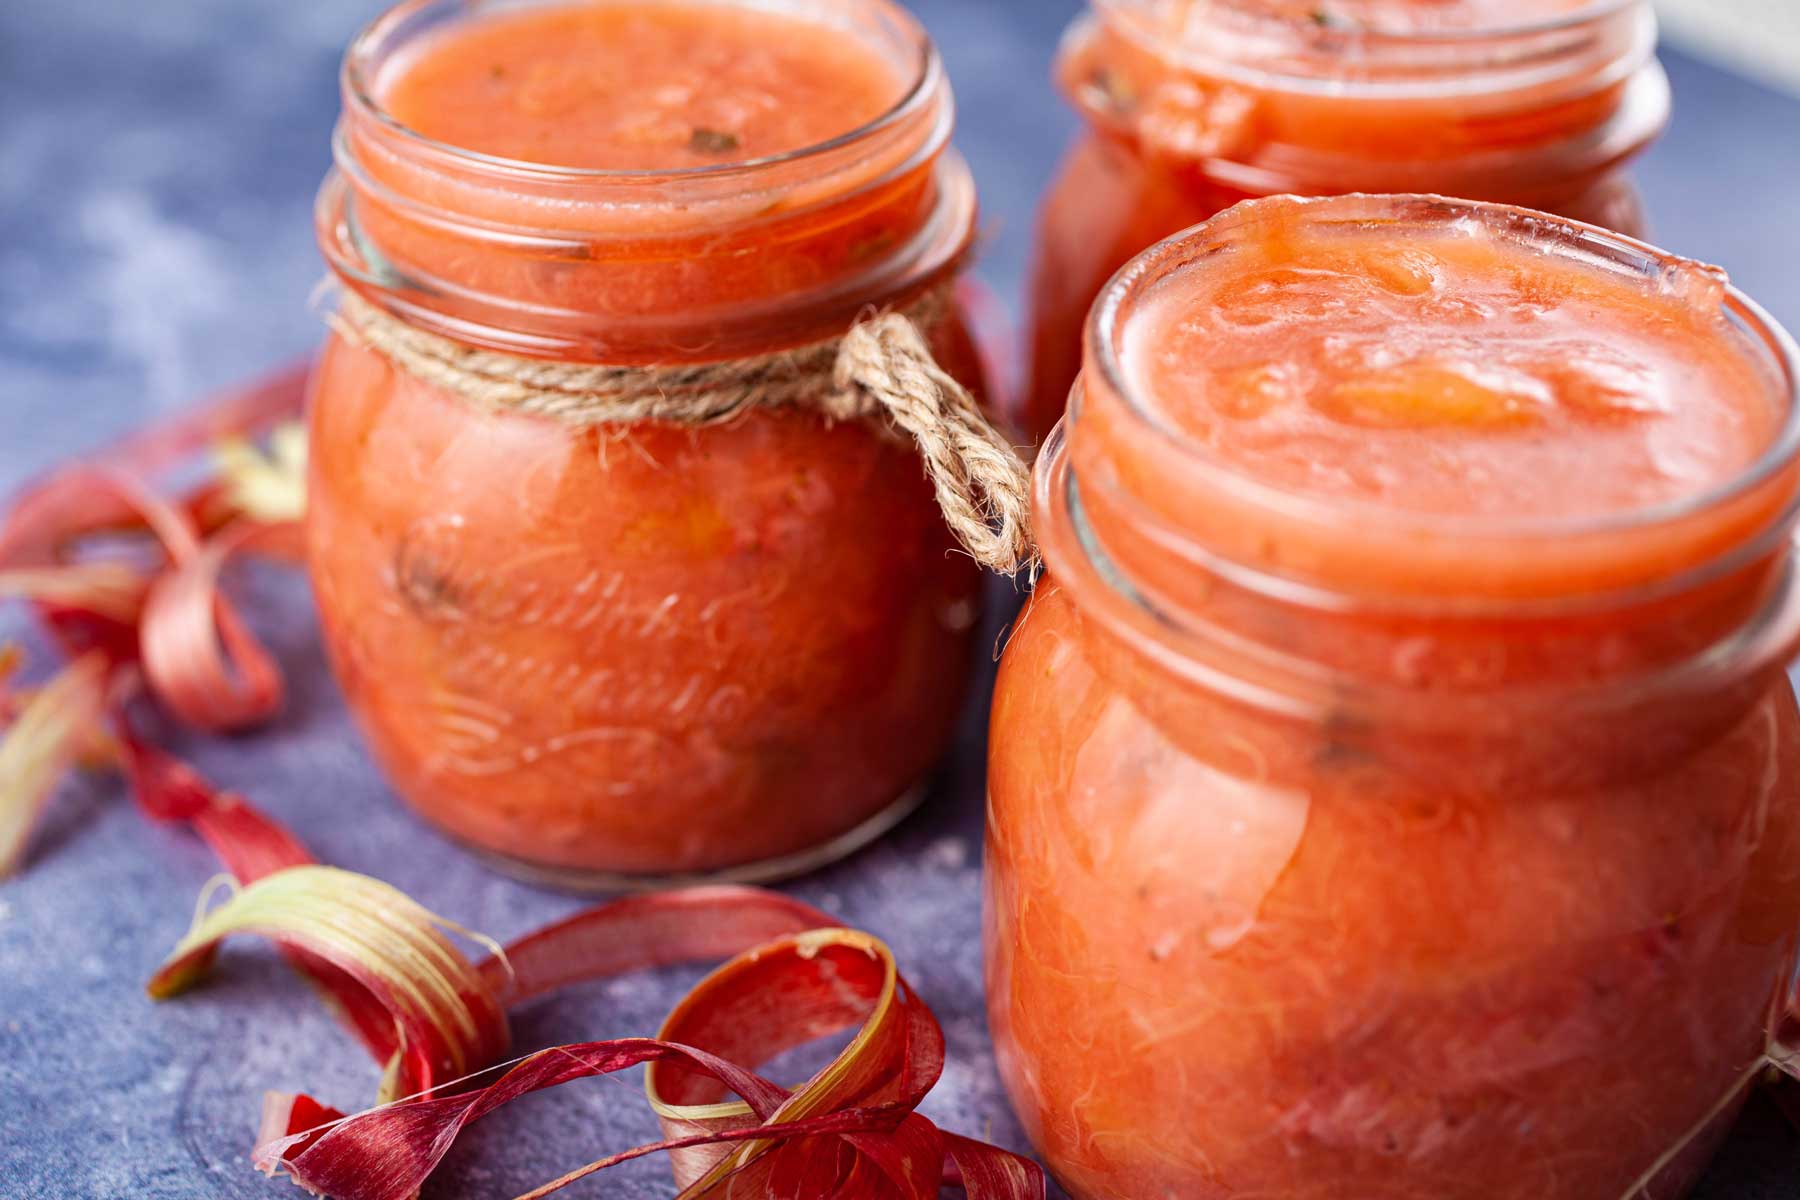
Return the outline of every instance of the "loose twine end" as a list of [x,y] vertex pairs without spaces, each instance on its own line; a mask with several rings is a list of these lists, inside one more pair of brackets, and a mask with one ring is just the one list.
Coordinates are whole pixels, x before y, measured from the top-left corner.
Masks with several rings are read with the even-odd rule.
[[877,411],[914,439],[948,526],[970,554],[982,565],[1007,575],[1035,564],[1036,556],[1030,521],[1030,474],[1022,458],[987,419],[968,390],[937,364],[915,324],[902,314],[889,313],[855,325],[841,342],[833,376],[840,397],[853,390],[873,402]]
[[406,323],[349,292],[327,322],[346,339],[379,353],[399,370],[482,408],[516,411],[580,426],[656,421],[696,425],[718,423],[752,407],[812,407],[835,419],[882,418],[910,437],[919,450],[949,529],[978,563],[1005,575],[1038,568],[1030,521],[1030,473],[1027,464],[984,415],[968,390],[936,363],[919,326],[942,318],[948,307],[943,292],[933,292],[907,312],[889,312],[858,323],[842,338],[759,357],[684,366],[615,366],[549,362],[472,348]]

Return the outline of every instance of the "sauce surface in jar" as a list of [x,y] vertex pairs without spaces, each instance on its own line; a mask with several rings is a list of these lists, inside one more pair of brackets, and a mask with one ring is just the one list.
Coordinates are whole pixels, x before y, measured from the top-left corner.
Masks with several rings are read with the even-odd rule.
[[[706,421],[586,419],[450,394],[350,332],[329,341],[314,390],[309,531],[313,579],[334,667],[375,754],[404,799],[437,825],[515,870],[562,885],[601,886],[692,876],[764,877],[792,873],[851,849],[898,819],[949,738],[962,696],[977,608],[977,570],[953,545],[915,452],[877,419],[832,421],[807,401],[750,405]],[[493,4],[413,0],[378,21],[351,49],[336,170],[320,196],[320,240],[338,276],[361,301],[454,347],[439,358],[482,365],[481,350],[585,372],[750,360],[839,338],[868,309],[911,312],[944,369],[978,391],[980,362],[950,290],[974,228],[973,185],[949,141],[949,90],[924,32],[886,0],[782,6],[718,2]]]
[[376,83],[378,101],[395,119],[426,137],[478,153],[569,168],[656,171],[762,159],[798,150],[850,133],[898,104],[910,84],[909,74],[850,32],[823,21],[728,5],[629,2],[576,4],[495,14],[427,41],[390,67]]
[[1793,344],[1710,269],[1537,213],[1418,196],[1247,203],[1137,259],[1096,306],[1073,416],[1039,461],[1034,515],[1049,569],[1004,652],[990,735],[986,932],[990,1020],[1009,1092],[1044,1158],[1077,1200],[1278,1195],[1291,1200],[1666,1200],[1684,1193],[1757,1076],[1789,993],[1800,921],[1800,713],[1782,669],[1800,635],[1789,542],[1799,488]]
[[1655,23],[1641,0],[1541,0],[1515,5],[1472,0],[1338,0],[1319,4],[1276,0],[1096,0],[1094,14],[1073,27],[1058,64],[1059,81],[1089,123],[1046,195],[1032,293],[1032,382],[1023,403],[1022,424],[1041,439],[1060,415],[1079,363],[1080,328],[1088,306],[1112,272],[1146,247],[1245,198],[1279,193],[1432,192],[1522,205],[1637,234],[1644,221],[1623,167],[1660,129],[1668,113],[1668,85],[1654,59]]
[[1375,232],[1320,231],[1271,221],[1206,269],[1169,281],[1145,298],[1124,339],[1123,364],[1129,385],[1161,423],[1206,449],[1221,465],[1294,495],[1366,502],[1399,511],[1496,516],[1598,515],[1677,500],[1739,474],[1769,445],[1784,418],[1765,372],[1719,322],[1723,277],[1696,264],[1673,268],[1656,290],[1578,262],[1561,262],[1474,230],[1409,235],[1401,243]]

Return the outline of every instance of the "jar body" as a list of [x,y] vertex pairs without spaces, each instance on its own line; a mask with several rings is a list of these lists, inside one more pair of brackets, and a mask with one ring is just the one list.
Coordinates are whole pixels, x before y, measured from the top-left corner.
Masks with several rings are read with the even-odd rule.
[[1054,578],[1044,581],[1006,651],[992,715],[985,925],[990,1020],[1008,1092],[1049,1165],[1078,1200],[1259,1195],[1454,1200],[1665,1200],[1686,1191],[1758,1069],[1791,977],[1800,904],[1800,714],[1778,670],[1725,696],[1695,699],[1694,716],[1653,730],[1624,718],[1572,732],[1569,714],[1493,712],[1494,738],[1435,754],[1392,729],[1356,731],[1355,719],[1256,714],[1186,680],[1104,630]]
[[[396,370],[378,355],[334,335],[319,366],[311,414],[309,555],[327,649],[352,710],[389,779],[418,812],[464,842],[554,883],[600,886],[697,874],[749,878],[795,873],[890,824],[947,742],[961,702],[977,613],[978,571],[952,544],[913,449],[872,422],[831,423],[806,407],[753,410],[723,424],[576,427],[538,416],[481,410]],[[978,388],[977,355],[958,318],[939,324],[934,347],[950,373]]]
[[[308,554],[328,651],[352,711],[396,790],[423,816],[516,873],[562,886],[604,889],[702,879],[762,880],[798,873],[862,845],[906,812],[958,719],[977,617],[978,569],[954,544],[916,447],[879,414],[844,420],[850,391],[834,378],[847,332],[872,312],[904,313],[948,374],[981,396],[981,362],[954,294],[977,219],[973,179],[953,147],[950,87],[926,32],[891,0],[789,5],[572,5],[556,0],[407,0],[366,28],[346,57],[334,163],[314,210],[320,247],[348,296],[316,374],[312,411]],[[602,50],[620,65],[596,85],[591,66]],[[861,96],[829,83],[852,75],[870,84]]]

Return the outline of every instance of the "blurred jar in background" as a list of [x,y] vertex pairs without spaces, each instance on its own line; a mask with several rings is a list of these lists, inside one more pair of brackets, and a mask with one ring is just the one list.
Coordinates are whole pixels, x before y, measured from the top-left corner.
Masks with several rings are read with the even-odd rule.
[[[333,171],[317,205],[319,243],[347,293],[318,372],[311,414],[310,564],[330,657],[354,714],[395,789],[424,817],[511,870],[562,885],[615,886],[695,876],[765,878],[801,871],[867,841],[903,815],[948,741],[964,694],[978,603],[978,570],[953,544],[916,450],[879,419],[833,419],[802,394],[775,405],[744,396],[794,389],[797,370],[831,390],[831,366],[767,357],[827,346],[873,309],[909,313],[947,373],[979,390],[978,358],[950,288],[965,259],[977,215],[970,173],[950,145],[952,99],[937,53],[915,20],[887,0],[824,0],[791,4],[411,1],[376,21],[349,50]],[[625,385],[652,368],[669,388],[639,397],[644,419],[587,421],[579,394],[561,412],[545,389]],[[731,403],[704,419],[658,419],[663,400],[713,390],[719,363],[734,375]]]
[[1030,374],[1014,423],[1040,442],[1061,415],[1077,371],[1083,319],[1107,278],[1140,250],[1245,198],[1283,193],[1422,192],[1517,204],[1641,236],[1645,219],[1625,166],[1664,128],[1669,112],[1668,82],[1654,55],[1656,25],[1646,0],[1095,0],[1091,12],[1071,26],[1059,57],[1056,78],[1089,125],[1065,159],[1044,201],[1029,302]]

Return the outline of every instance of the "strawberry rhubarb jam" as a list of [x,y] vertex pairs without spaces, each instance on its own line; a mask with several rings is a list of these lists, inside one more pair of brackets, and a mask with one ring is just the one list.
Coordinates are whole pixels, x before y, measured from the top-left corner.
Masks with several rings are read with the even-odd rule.
[[1647,0],[1093,0],[1093,12],[1071,28],[1058,63],[1058,82],[1088,122],[1044,199],[1032,292],[1032,377],[1019,420],[1041,439],[1060,416],[1080,361],[1081,328],[1088,308],[1112,272],[1149,245],[1248,197],[1285,193],[1432,192],[1522,205],[1637,234],[1644,220],[1624,166],[1663,127],[1669,107],[1667,83],[1653,56],[1655,29]]
[[[427,819],[512,868],[567,885],[602,885],[692,875],[778,876],[842,852],[896,820],[946,742],[962,696],[977,602],[976,569],[952,545],[915,451],[875,420],[830,420],[805,402],[747,406],[721,419],[584,422],[456,394],[345,329],[326,345],[311,413],[310,562],[330,655],[352,709],[395,789]],[[974,228],[974,195],[967,169],[949,147],[950,95],[934,50],[914,21],[884,0],[782,4],[691,2],[480,3],[416,0],[379,19],[349,52],[334,170],[319,197],[319,240],[352,297],[480,368],[496,353],[545,372],[706,368],[830,341],[870,310],[912,313],[946,371],[977,387],[977,357],[949,292]]]
[[1421,196],[1250,201],[1142,255],[1107,287],[1090,323],[1071,415],[1038,462],[1034,518],[1049,569],[1005,649],[992,715],[985,924],[990,1019],[1008,1091],[1045,1159],[1077,1200],[1277,1196],[1287,1200],[1668,1200],[1685,1192],[1761,1067],[1790,986],[1800,914],[1800,715],[1783,669],[1800,633],[1790,542],[1799,482],[1795,347],[1718,273],[1601,230],[1522,210]]

